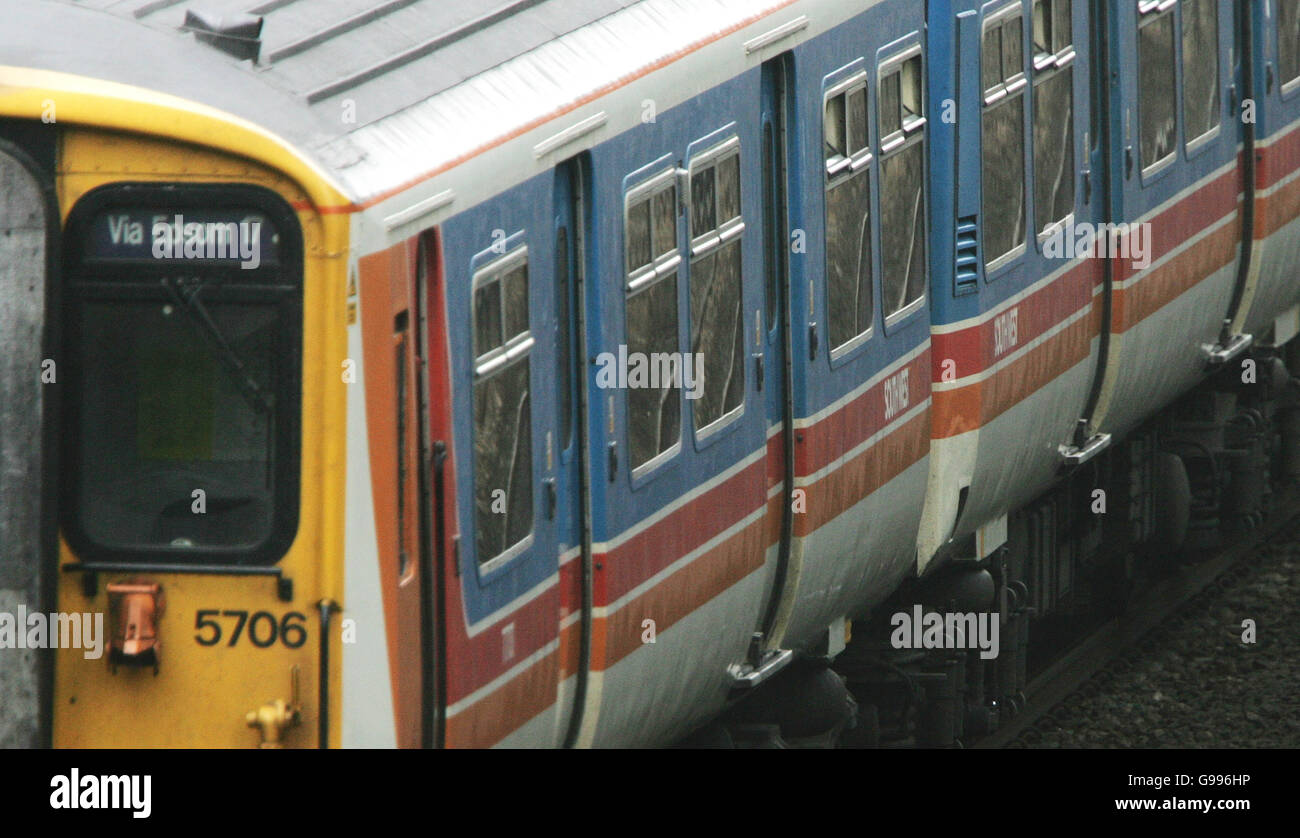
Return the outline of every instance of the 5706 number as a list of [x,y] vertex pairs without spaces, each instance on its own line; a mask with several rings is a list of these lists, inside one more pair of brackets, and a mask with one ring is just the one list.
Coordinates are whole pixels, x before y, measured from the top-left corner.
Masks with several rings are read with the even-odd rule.
[[288,612],[280,618],[269,612],[261,611],[251,613],[243,610],[227,610],[209,609],[197,611],[195,623],[195,640],[202,646],[215,646],[223,639],[223,625],[213,617],[218,616],[236,619],[226,645],[230,647],[236,646],[247,627],[246,636],[253,645],[259,648],[268,648],[278,641],[290,648],[299,648],[307,641],[306,615],[300,612]]

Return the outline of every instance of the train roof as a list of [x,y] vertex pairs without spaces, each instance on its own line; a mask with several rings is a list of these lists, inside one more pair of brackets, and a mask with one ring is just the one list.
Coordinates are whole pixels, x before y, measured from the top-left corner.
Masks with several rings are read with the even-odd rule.
[[[636,0],[355,0],[77,0],[76,6],[100,9],[156,30],[184,38],[207,20],[233,30],[244,20],[262,19],[256,73],[269,84],[313,106],[344,95],[367,99],[372,121],[447,89],[483,71],[640,1]],[[229,37],[231,47],[251,45],[247,36],[234,30]]]
[[[0,0],[0,64],[62,71],[153,89],[224,110],[279,134],[336,177],[355,201],[378,198],[410,182],[414,172],[432,173],[494,143],[569,111],[711,36],[736,29],[797,0],[305,0]],[[240,55],[256,49],[256,60]]]

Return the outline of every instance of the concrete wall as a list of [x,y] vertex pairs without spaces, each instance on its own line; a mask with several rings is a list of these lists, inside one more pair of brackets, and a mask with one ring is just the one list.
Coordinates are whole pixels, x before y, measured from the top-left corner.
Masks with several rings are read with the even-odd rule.
[[[22,604],[29,610],[48,610],[41,570],[47,559],[49,517],[43,503],[43,424],[45,397],[41,376],[46,310],[46,209],[40,183],[29,169],[0,145],[0,612],[15,613]],[[0,747],[36,747],[44,742],[48,684],[46,673],[51,653],[0,647]]]

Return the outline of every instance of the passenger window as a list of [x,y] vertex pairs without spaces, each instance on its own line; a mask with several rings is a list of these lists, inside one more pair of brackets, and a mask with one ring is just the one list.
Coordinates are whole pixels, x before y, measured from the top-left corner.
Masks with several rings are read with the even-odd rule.
[[1012,78],[1017,73],[1023,72],[1023,43],[1022,22],[1019,17],[1014,17],[1003,24],[1002,49],[1003,57],[1002,61],[1003,79]]
[[825,156],[828,161],[847,157],[848,152],[845,101],[845,97],[841,95],[826,99],[824,116],[824,146]]
[[[703,358],[703,384],[692,404],[696,431],[706,429],[743,405],[745,378],[740,241],[745,226],[741,214],[739,141],[732,139],[699,155],[690,166],[692,258],[689,279],[690,307],[690,370],[681,370],[682,377],[696,373],[695,357]],[[699,382],[689,382],[698,389]]]
[[885,138],[902,129],[901,112],[901,106],[900,75],[895,71],[880,81],[880,135]]
[[849,93],[847,97],[849,113],[848,120],[850,135],[850,150],[854,153],[866,148],[868,144],[867,125],[867,99],[865,86]]
[[1072,74],[1075,52],[1069,40],[1071,0],[1034,0],[1034,48],[1033,139],[1036,229],[1040,234],[1066,219],[1074,211],[1073,85]]
[[[881,89],[897,91],[892,97],[880,97],[881,151],[880,173],[881,185],[882,302],[886,320],[923,299],[926,283],[925,119],[923,111],[922,61],[918,46],[910,57],[891,59],[882,71]],[[886,125],[898,128],[886,134]]]
[[[863,340],[870,330],[873,313],[871,278],[871,236],[869,213],[870,196],[869,165],[873,157],[869,150],[866,120],[866,74],[859,73],[827,90],[824,101],[824,129],[827,136],[855,137],[854,143],[835,148],[828,138],[825,157],[826,179],[825,229],[826,247],[826,286],[829,333],[833,357],[846,351]],[[892,102],[890,127],[901,131],[900,91],[895,87],[881,93]]]
[[691,181],[691,231],[712,231],[716,226],[717,215],[716,211],[715,174],[713,168],[704,168],[692,174]]
[[[58,386],[71,388],[62,438],[68,444],[62,472],[68,490],[64,528],[85,559],[121,557],[124,562],[173,562],[181,564],[263,565],[280,560],[294,538],[300,497],[310,497],[311,485],[299,490],[302,414],[313,406],[300,406],[302,371],[302,258],[298,220],[278,199],[248,186],[179,183],[106,187],[81,199],[69,217],[64,314],[68,324],[67,366],[77,372]],[[16,438],[0,430],[4,469]],[[0,534],[0,568],[11,558],[10,541]],[[195,489],[207,494],[203,514],[194,514]],[[392,321],[395,334],[405,337],[405,318]],[[186,225],[180,216],[192,214],[204,220]],[[144,236],[116,234],[141,229]],[[7,514],[8,495],[0,503]]]
[[[678,202],[675,170],[667,170],[630,192],[626,200],[626,327],[628,356],[643,352],[644,357],[676,357],[678,350],[678,315],[677,284],[681,259],[678,244]],[[680,437],[680,389],[662,378],[627,388],[628,426],[631,468],[635,471],[643,466],[649,468],[676,450]],[[702,204],[698,211],[707,212]]]
[[481,564],[515,553],[524,546],[533,526],[533,510],[529,355],[534,344],[529,325],[529,287],[526,248],[520,248],[479,270],[474,276],[474,329],[475,363],[473,384],[475,528],[477,561]]
[[1026,190],[1024,164],[1024,90],[1027,84],[1023,64],[1023,38],[1022,19],[1017,11],[1013,14],[995,14],[984,25],[981,60],[984,89],[981,119],[982,165],[982,197],[983,233],[987,269],[994,269],[1015,257],[1024,246],[1026,221]]
[[1052,35],[1052,16],[1051,3],[1043,0],[1035,0],[1033,12],[1033,47],[1036,63],[1039,55],[1055,53]]
[[1173,28],[1173,5],[1152,0],[1139,2],[1138,59],[1139,139],[1141,165],[1144,172],[1172,158],[1176,141],[1176,125],[1175,104],[1176,100]]
[[1053,51],[1059,53],[1072,45],[1072,0],[1053,0]]
[[1278,42],[1279,69],[1284,90],[1293,82],[1300,78],[1300,0],[1277,0]]
[[1002,83],[1001,44],[1001,28],[996,25],[991,25],[984,30],[981,54],[981,69],[982,87],[986,92],[993,89]]
[[1182,4],[1182,39],[1184,84],[1183,91],[1183,112],[1186,136],[1189,143],[1208,134],[1218,127],[1220,120],[1218,27],[1216,3],[1212,0],[1185,0]]

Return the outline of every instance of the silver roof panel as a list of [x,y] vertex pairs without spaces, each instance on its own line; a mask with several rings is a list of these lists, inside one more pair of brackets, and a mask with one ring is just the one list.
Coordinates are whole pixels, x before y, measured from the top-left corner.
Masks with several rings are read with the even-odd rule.
[[[56,70],[145,87],[222,109],[275,132],[338,177],[355,201],[371,200],[485,147],[555,119],[567,122],[589,116],[583,111],[565,116],[566,108],[594,97],[697,44],[782,8],[791,17],[806,8],[823,18],[848,16],[872,3],[867,0],[325,0],[0,0],[0,64]],[[241,60],[196,38],[182,28],[187,10],[202,10],[208,18],[252,14],[264,17],[259,61]],[[696,77],[681,76],[674,88],[690,96]]]

